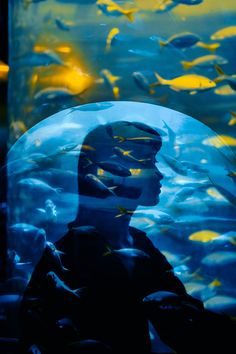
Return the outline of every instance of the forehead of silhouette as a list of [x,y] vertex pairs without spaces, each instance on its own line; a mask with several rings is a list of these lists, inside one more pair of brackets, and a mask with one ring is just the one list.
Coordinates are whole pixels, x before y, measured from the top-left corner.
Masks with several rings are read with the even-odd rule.
[[81,157],[85,157],[90,159],[94,162],[105,161],[121,162],[126,165],[139,165],[141,160],[151,161],[158,151],[160,150],[162,143],[161,137],[157,131],[145,124],[137,122],[132,122],[121,121],[113,123],[98,126],[85,137],[83,144]]

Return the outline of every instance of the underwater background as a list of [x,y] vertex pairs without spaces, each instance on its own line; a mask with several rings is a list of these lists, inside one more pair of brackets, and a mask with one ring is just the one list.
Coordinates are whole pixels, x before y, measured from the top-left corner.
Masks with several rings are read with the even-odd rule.
[[[188,293],[202,300],[206,308],[236,317],[236,249],[236,190],[235,186],[236,110],[236,4],[234,0],[161,0],[108,1],[50,0],[10,0],[9,29],[8,120],[9,124],[8,155],[7,171],[8,175],[9,228],[8,241],[10,273],[5,294],[12,296],[12,302],[18,303],[44,247],[44,241],[53,242],[65,233],[67,223],[72,220],[78,203],[76,191],[76,164],[78,153],[74,142],[81,143],[87,130],[97,124],[124,118],[130,120],[134,118],[163,131],[164,148],[160,168],[164,175],[160,204],[154,208],[147,208],[132,221],[133,225],[145,231],[155,245],[163,252],[186,287]],[[25,180],[37,177],[43,184],[42,190],[28,193],[29,185]],[[8,303],[3,312],[3,316],[12,316],[12,308]],[[168,161],[165,156],[171,153],[175,161]],[[65,174],[53,174],[53,168],[55,173],[64,169]],[[17,324],[10,329],[17,333]],[[62,193],[57,193],[57,188],[63,188]],[[73,132],[77,125],[78,135]],[[52,161],[52,156],[60,158]],[[68,153],[62,156],[62,150]]]

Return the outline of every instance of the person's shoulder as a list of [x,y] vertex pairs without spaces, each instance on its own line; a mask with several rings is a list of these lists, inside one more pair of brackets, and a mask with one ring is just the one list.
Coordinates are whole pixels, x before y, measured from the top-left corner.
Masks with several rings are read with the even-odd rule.
[[144,247],[151,248],[155,249],[155,247],[152,242],[147,236],[145,232],[141,230],[134,227],[129,227],[129,230],[131,235],[133,239],[135,249],[136,248],[142,248]]

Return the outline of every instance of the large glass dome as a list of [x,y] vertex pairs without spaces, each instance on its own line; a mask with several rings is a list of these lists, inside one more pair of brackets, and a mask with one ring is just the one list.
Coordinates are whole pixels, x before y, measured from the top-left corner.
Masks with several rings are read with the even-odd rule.
[[[78,159],[80,154],[85,154],[94,147],[83,145],[84,137],[97,126],[119,121],[144,123],[158,132],[162,138],[162,149],[157,153],[158,161],[158,168],[163,175],[160,203],[150,207],[139,206],[133,215],[131,225],[146,232],[147,235],[162,252],[173,266],[177,275],[184,283],[188,292],[204,301],[206,307],[215,311],[223,311],[231,315],[236,315],[236,297],[234,268],[236,263],[235,176],[233,165],[233,152],[222,139],[204,124],[182,113],[153,104],[124,101],[107,101],[77,106],[61,111],[40,122],[28,131],[13,145],[8,154],[8,199],[9,205],[8,228],[8,251],[11,257],[13,275],[24,277],[26,286],[35,265],[42,254],[46,242],[55,242],[65,234],[69,223],[76,218],[80,198],[78,191]],[[142,169],[141,163],[139,168],[131,169],[130,174],[138,176]],[[118,148],[122,150],[122,138],[117,143]],[[98,171],[98,177],[104,173],[101,167]]]

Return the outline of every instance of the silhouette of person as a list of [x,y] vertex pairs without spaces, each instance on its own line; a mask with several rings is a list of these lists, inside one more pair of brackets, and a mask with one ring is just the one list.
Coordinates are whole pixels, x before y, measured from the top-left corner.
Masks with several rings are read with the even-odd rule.
[[[151,353],[151,345],[147,320],[151,320],[165,342],[179,353],[187,353],[186,345],[182,345],[183,339],[182,330],[188,335],[188,327],[193,322],[196,330],[195,320],[203,310],[202,302],[187,294],[184,286],[174,273],[172,267],[163,254],[153,245],[144,232],[129,226],[132,215],[138,206],[154,206],[158,204],[163,176],[157,167],[157,157],[163,141],[157,131],[142,123],[120,121],[114,123],[98,126],[85,137],[78,162],[78,177],[79,203],[77,215],[74,221],[69,224],[69,229],[66,235],[54,244],[47,243],[44,253],[33,274],[25,292],[21,310],[22,328],[21,344],[22,352],[27,352],[31,346],[37,346],[42,353],[58,352],[63,353]],[[178,317],[183,315],[182,328],[178,328]],[[161,300],[154,294],[162,294]]]

